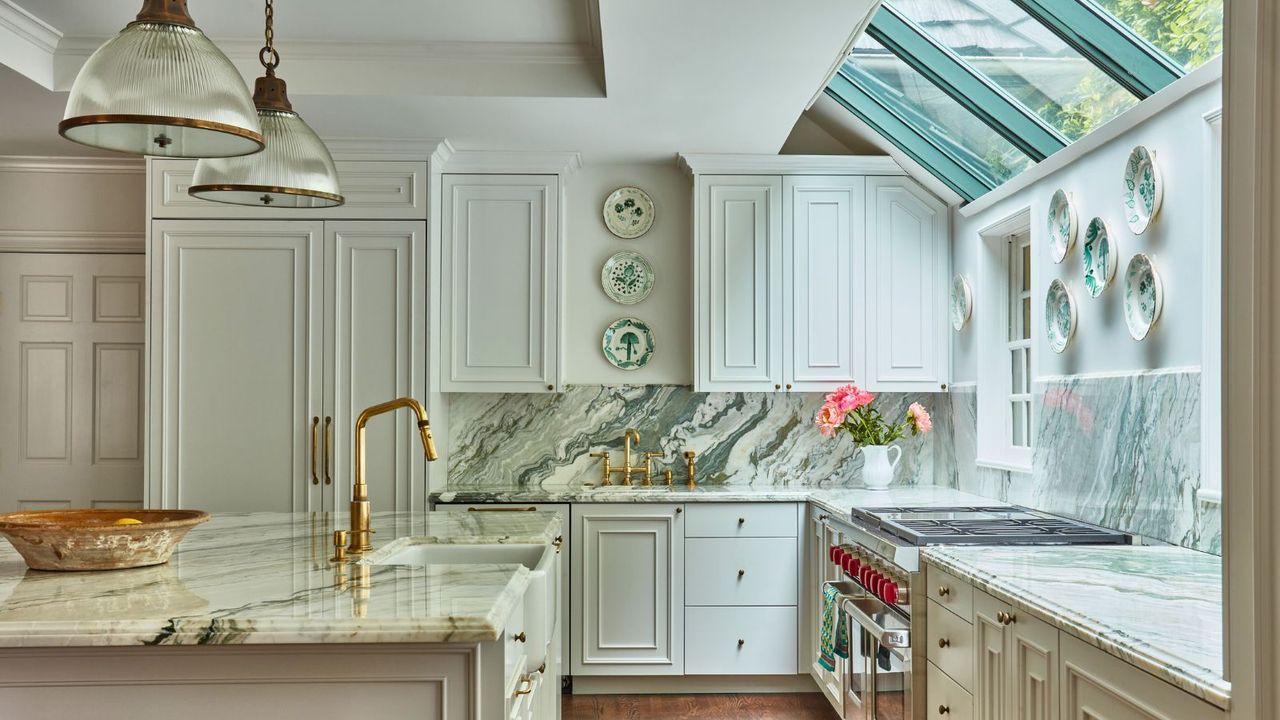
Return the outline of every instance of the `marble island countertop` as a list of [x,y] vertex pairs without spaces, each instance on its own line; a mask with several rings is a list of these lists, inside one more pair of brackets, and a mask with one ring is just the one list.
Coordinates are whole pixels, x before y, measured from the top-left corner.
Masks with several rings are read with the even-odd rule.
[[[521,565],[408,566],[330,563],[333,530],[346,528],[347,515],[326,513],[252,513],[214,515],[211,521],[193,530],[167,565],[110,572],[56,573],[29,570],[9,544],[0,541],[0,647],[96,646],[162,644],[469,642],[497,639],[506,619],[529,584],[529,571]],[[549,544],[561,532],[562,520],[557,513],[387,513],[374,513],[375,545],[381,547],[397,537],[417,537],[440,543],[516,543]]]
[[1149,672],[1225,710],[1229,707],[1230,685],[1223,677],[1223,614],[1221,558],[1185,548],[1160,546],[1058,546],[948,547],[936,546],[922,550],[924,561],[972,582],[975,586],[1008,603],[1045,620],[1076,637]]

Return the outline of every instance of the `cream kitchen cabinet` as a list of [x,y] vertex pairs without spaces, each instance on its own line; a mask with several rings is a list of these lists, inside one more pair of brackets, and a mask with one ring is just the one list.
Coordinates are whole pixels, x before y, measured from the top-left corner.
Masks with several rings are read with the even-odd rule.
[[1061,637],[1061,662],[1059,674],[1061,689],[1061,718],[1068,719],[1087,718],[1091,720],[1225,720],[1227,713],[1153,676],[1075,638],[1063,633]]
[[444,174],[442,179],[440,348],[441,364],[439,389],[444,392],[551,392],[561,386],[561,268],[560,177],[553,175]]
[[982,591],[975,590],[973,605],[974,658],[972,667],[975,716],[978,720],[1052,720],[1058,717],[1059,684],[1057,675],[1059,634],[1056,628],[1023,612],[1017,612],[1007,604]]
[[[350,496],[352,473],[351,435],[355,417],[363,407],[397,396],[426,394],[426,225],[421,221],[155,220],[149,236],[149,384],[147,504],[152,507],[194,507],[214,511],[293,511],[342,509]],[[368,474],[375,510],[426,508],[424,464],[415,426],[400,417],[370,422]]]
[[609,503],[605,504],[575,504],[571,506],[572,624],[571,675],[594,676],[683,675],[685,667],[685,611],[684,606],[685,558],[684,505],[647,503]]
[[875,390],[935,390],[946,381],[949,341],[946,333],[947,213],[943,204],[905,176],[850,174],[700,174],[694,169],[695,387],[701,391],[824,391],[852,381]]

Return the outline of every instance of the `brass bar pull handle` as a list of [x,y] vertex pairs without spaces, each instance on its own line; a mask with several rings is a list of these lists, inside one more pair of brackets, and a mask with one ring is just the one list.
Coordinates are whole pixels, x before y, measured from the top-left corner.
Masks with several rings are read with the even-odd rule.
[[467,508],[467,512],[533,512],[538,509],[532,505],[527,507],[471,507]]
[[331,416],[325,416],[325,438],[324,467],[325,485],[332,485],[331,469],[333,449],[333,437],[332,424],[333,420]]
[[531,674],[521,678],[520,684],[514,694],[518,696],[530,694],[533,690],[533,680]]
[[317,455],[316,457],[318,442],[318,428],[320,420],[319,416],[313,416],[311,427],[311,477],[313,486],[319,484]]

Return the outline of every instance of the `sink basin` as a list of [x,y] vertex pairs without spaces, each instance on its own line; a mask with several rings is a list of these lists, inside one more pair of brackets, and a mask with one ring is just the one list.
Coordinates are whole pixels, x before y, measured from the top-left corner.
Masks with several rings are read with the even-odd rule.
[[369,559],[372,564],[387,565],[411,565],[416,566],[450,564],[519,564],[533,570],[538,566],[549,546],[529,544],[485,545],[455,544],[442,544],[426,542],[415,542],[411,537],[408,543],[398,547],[389,547],[386,555],[380,554]]

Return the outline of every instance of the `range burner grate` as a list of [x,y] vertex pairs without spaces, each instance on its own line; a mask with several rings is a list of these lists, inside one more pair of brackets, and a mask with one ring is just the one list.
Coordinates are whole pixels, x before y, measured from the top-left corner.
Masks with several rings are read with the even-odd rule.
[[912,545],[958,544],[1128,544],[1133,540],[1128,534],[1018,506],[942,507],[887,507],[854,509],[853,519],[872,526]]

